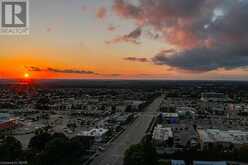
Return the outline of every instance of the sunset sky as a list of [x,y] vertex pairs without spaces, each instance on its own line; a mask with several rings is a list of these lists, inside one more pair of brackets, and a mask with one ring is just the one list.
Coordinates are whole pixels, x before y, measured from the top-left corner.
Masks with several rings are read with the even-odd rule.
[[45,79],[56,78],[82,78],[113,79],[153,79],[206,80],[210,79],[225,80],[248,80],[248,0],[243,0],[29,0],[30,6],[30,35],[24,36],[0,36],[0,79],[15,78],[22,78],[28,73],[31,78]]

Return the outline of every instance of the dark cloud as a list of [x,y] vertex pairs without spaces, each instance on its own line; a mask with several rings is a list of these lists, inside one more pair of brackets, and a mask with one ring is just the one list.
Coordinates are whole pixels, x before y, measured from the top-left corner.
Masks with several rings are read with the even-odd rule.
[[155,33],[151,31],[146,31],[146,37],[147,35],[150,39],[154,39],[155,40],[160,38],[160,35],[157,33]]
[[152,58],[152,60],[155,64],[160,65],[166,65],[177,68],[194,72],[205,72],[222,68],[225,69],[232,69],[246,67],[248,64],[248,49],[237,49],[224,47],[208,48],[204,47],[206,48],[196,48],[176,53],[169,55],[163,52],[158,53],[155,57]]
[[33,72],[48,72],[55,73],[72,74],[77,74],[88,75],[92,75],[108,77],[118,77],[123,75],[121,74],[115,74],[117,73],[110,74],[106,74],[98,73],[94,71],[85,70],[69,69],[62,69],[47,67],[49,68],[43,68],[35,66],[26,66],[24,67],[28,70],[26,71]]
[[117,37],[110,41],[105,42],[108,44],[115,43],[125,42],[128,42],[136,44],[140,44],[141,43],[137,41],[140,36],[141,36],[142,32],[142,31],[141,27],[136,28],[134,31],[133,31],[126,35],[120,36]]
[[198,44],[198,35],[196,30],[195,32],[195,27],[203,25],[202,19],[206,20],[205,19],[205,15],[211,15],[212,13],[202,9],[210,6],[205,2],[208,0],[189,0],[185,1],[179,0],[139,0],[139,5],[137,6],[131,4],[123,0],[115,0],[113,7],[113,9],[117,15],[130,19],[134,19],[138,25],[143,25],[150,26],[161,33],[166,40],[172,44],[181,46],[186,47],[191,47]]
[[38,72],[42,71],[42,68],[41,68],[34,66],[25,66],[25,68],[29,71],[34,72]]
[[141,11],[140,11],[139,7],[137,7],[133,5],[127,3],[123,0],[115,0],[113,7],[113,10],[117,11],[117,13],[119,16],[128,17],[139,17]]
[[159,34],[162,41],[174,47],[179,52],[159,52],[152,60],[155,64],[164,65],[191,71],[198,71],[202,72],[214,70],[221,68],[228,69],[242,68],[248,66],[248,20],[248,2],[244,0],[186,0],[139,0],[135,5],[126,0],[114,0],[113,10],[118,16],[136,21],[134,22],[143,27],[151,27],[155,34]]
[[51,72],[60,73],[76,74],[98,74],[93,71],[82,70],[68,69],[61,69],[51,68],[47,68],[47,71]]
[[[176,18],[179,17],[187,17],[193,15],[199,11],[202,5],[203,4],[204,4],[206,0],[189,0],[185,1],[179,0],[139,0],[139,5],[136,6],[124,0],[115,0],[114,2],[113,9],[117,14],[117,15],[128,18],[141,19],[153,22],[152,20],[158,19],[162,20],[163,19],[167,19],[170,17]],[[164,21],[160,22],[163,23]]]
[[31,72],[44,72],[42,71],[49,72],[59,73],[72,74],[94,74],[96,75],[99,74],[93,71],[83,70],[69,69],[65,69],[49,68],[42,68],[34,66],[25,66],[26,69]]
[[167,54],[171,54],[176,52],[176,50],[172,49],[165,49],[161,51],[160,52],[160,53]]
[[149,62],[149,59],[145,58],[131,57],[128,57],[124,58],[124,60],[138,62]]

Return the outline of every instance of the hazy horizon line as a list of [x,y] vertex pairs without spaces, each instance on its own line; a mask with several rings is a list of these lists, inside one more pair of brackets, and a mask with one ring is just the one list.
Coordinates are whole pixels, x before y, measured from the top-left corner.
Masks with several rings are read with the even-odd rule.
[[38,81],[64,81],[84,81],[118,81],[143,81],[141,80],[148,81],[233,81],[237,82],[241,81],[244,82],[248,82],[248,80],[244,80],[240,79],[239,80],[235,79],[208,79],[204,80],[198,79],[158,79],[152,79],[146,78],[148,79],[143,78],[139,79],[132,79],[126,78],[120,79],[122,78],[114,79],[110,79],[112,78],[107,79],[99,78],[85,78],[87,79],[81,78],[34,78],[30,79],[18,78],[0,78],[0,81],[33,81],[31,80]]

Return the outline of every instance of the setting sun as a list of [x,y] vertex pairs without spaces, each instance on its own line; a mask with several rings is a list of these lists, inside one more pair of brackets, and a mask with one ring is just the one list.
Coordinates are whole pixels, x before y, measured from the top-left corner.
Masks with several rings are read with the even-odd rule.
[[31,76],[27,73],[25,73],[24,76],[24,78],[29,78]]

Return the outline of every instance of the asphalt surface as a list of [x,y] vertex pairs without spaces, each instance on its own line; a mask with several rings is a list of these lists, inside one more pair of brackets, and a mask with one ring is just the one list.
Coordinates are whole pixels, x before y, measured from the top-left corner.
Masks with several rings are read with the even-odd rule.
[[116,139],[108,146],[107,146],[105,151],[95,158],[90,164],[91,165],[122,165],[125,151],[133,144],[137,144],[141,141],[145,134],[147,129],[153,118],[157,113],[155,112],[158,110],[160,103],[162,99],[162,95],[161,97],[156,98],[145,110],[135,122],[131,125]]

